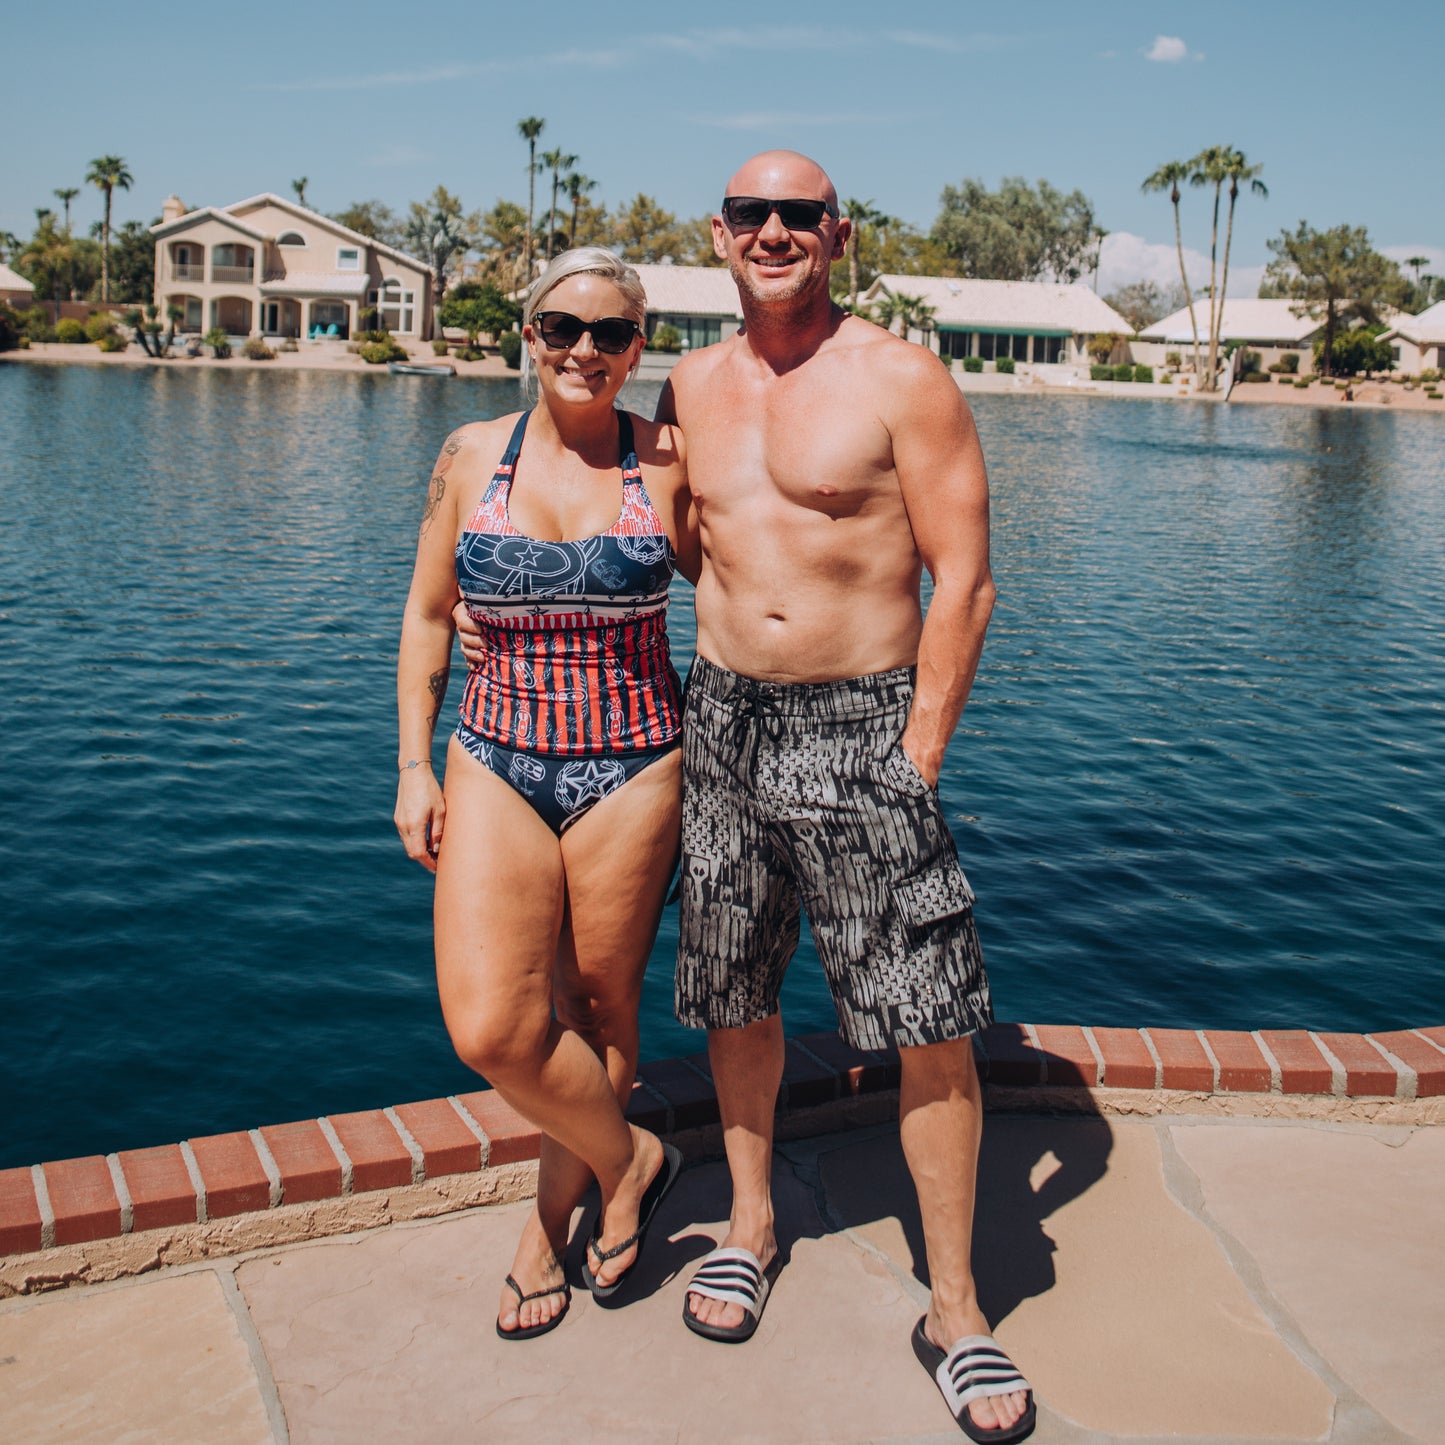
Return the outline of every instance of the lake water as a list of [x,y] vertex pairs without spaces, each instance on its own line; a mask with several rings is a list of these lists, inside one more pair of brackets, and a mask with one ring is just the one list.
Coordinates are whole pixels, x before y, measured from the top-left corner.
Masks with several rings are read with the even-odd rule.
[[[516,409],[516,383],[267,372],[239,363],[231,370],[0,366],[0,978],[1,1167],[440,1095],[474,1083],[451,1053],[434,999],[427,876],[405,858],[394,832],[394,651],[428,468],[442,438],[461,421]],[[974,404],[993,477],[999,601],[979,681],[944,770],[943,794],[973,886],[1000,1018],[1101,1024],[1372,1029],[1445,1022],[1445,836],[1445,430],[1433,416],[984,395]],[[668,913],[649,974],[642,1023],[646,1058],[695,1051],[703,1042],[670,1019],[675,912]],[[790,1032],[832,1028],[832,1012],[806,945],[784,993]],[[691,610],[682,587],[673,616],[679,662],[691,653]],[[656,387],[631,398],[650,411]]]

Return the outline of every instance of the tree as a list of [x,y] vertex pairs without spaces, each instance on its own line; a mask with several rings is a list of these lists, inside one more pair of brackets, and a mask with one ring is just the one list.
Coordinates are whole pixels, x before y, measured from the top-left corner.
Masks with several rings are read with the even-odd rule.
[[1168,190],[1173,210],[1181,281],[1189,312],[1193,337],[1193,370],[1197,376],[1199,370],[1199,342],[1197,322],[1193,304],[1193,294],[1188,283],[1183,252],[1179,205],[1181,195],[1180,184],[1189,178],[1189,165],[1181,161],[1168,161],[1159,166],[1140,186],[1145,194]]
[[566,190],[571,203],[571,219],[568,238],[568,248],[575,247],[576,241],[580,206],[583,198],[597,187],[597,182],[572,169],[566,179]]
[[393,211],[381,201],[372,199],[353,203],[342,211],[331,215],[333,219],[350,230],[386,245],[400,249],[403,239],[403,229],[399,220]]
[[723,267],[727,263],[718,257],[714,248],[710,212],[697,217],[677,223],[674,229],[674,257],[679,264],[694,266]]
[[[71,202],[81,193],[79,188],[67,187],[54,189],[53,194],[62,201],[64,208],[64,229],[68,238],[72,233],[71,226]],[[75,297],[75,289],[73,275],[68,278],[69,299],[73,301]]]
[[36,228],[32,237],[15,256],[15,269],[34,285],[36,297],[49,296],[53,304],[53,321],[59,320],[59,306],[65,278],[72,273],[74,254],[72,237],[57,228],[55,213],[46,207],[36,210]]
[[506,298],[494,283],[464,281],[456,285],[439,307],[438,318],[443,326],[461,328],[466,332],[469,345],[475,347],[482,332],[496,336],[513,328],[521,319],[521,308]]
[[[1430,257],[1417,255],[1405,259],[1403,264],[1413,269],[1415,273],[1415,284],[1419,288],[1421,280],[1421,271],[1424,266],[1429,264]],[[68,204],[67,207],[67,230],[69,225],[68,214]],[[62,192],[58,191],[54,194],[62,195]],[[68,194],[74,195],[75,191]]]
[[482,270],[485,275],[495,278],[509,290],[516,289],[521,283],[528,233],[526,213],[519,204],[506,200],[498,200],[494,207],[480,218],[478,233],[478,245],[482,253]]
[[412,253],[428,263],[432,271],[434,304],[439,307],[445,294],[448,276],[472,244],[477,228],[476,218],[464,216],[461,200],[439,185],[426,202],[412,202],[404,238]]
[[613,236],[624,260],[631,262],[661,262],[665,256],[675,256],[679,243],[675,214],[662,209],[655,199],[640,192],[624,211],[619,211],[614,220]]
[[1394,352],[1390,344],[1379,341],[1378,336],[1385,328],[1379,325],[1357,327],[1342,331],[1335,336],[1332,351],[1330,373],[1325,373],[1322,363],[1323,340],[1315,341],[1314,348],[1316,368],[1323,374],[1331,374],[1348,377],[1363,371],[1367,376],[1376,371],[1391,371],[1394,365]]
[[1222,157],[1222,171],[1229,184],[1229,203],[1220,290],[1219,305],[1215,309],[1210,346],[1210,373],[1212,377],[1219,344],[1224,302],[1226,296],[1234,214],[1241,183],[1247,182],[1252,193],[1268,198],[1268,189],[1259,178],[1263,165],[1249,165],[1243,152],[1227,147]]
[[529,187],[523,262],[523,285],[530,285],[532,277],[535,177],[537,171],[536,142],[545,125],[545,119],[536,117],[528,117],[518,122],[518,132],[529,144],[528,177]]
[[1087,268],[1094,240],[1094,216],[1091,202],[1078,189],[1065,195],[1043,179],[1035,190],[1021,177],[1004,177],[997,194],[989,191],[980,180],[965,179],[959,187],[945,186],[941,199],[942,208],[931,233],[964,276],[1034,281],[1048,276],[1072,284]]
[[[119,228],[114,239],[111,262],[112,280],[117,300],[135,303],[148,303],[153,300],[155,261],[155,240],[148,227],[137,221],[128,221]],[[161,218],[157,216],[151,224],[158,225]]]
[[1365,228],[1341,225],[1320,233],[1302,221],[1295,232],[1284,231],[1266,244],[1274,257],[1267,266],[1263,291],[1296,299],[1295,314],[1324,320],[1324,334],[1321,340],[1321,370],[1329,375],[1333,365],[1334,339],[1341,320],[1355,320],[1368,325],[1383,321],[1382,308],[1398,305],[1408,284],[1397,264],[1373,250]]
[[859,252],[862,240],[864,226],[881,226],[889,224],[891,218],[873,206],[872,200],[865,201],[849,198],[843,202],[843,211],[852,224],[846,250],[849,278],[848,289],[848,310],[856,315],[860,285]]
[[101,302],[108,303],[110,299],[109,276],[109,258],[113,191],[118,188],[128,190],[134,181],[122,158],[112,155],[104,155],[93,160],[85,178],[87,183],[97,186],[103,192],[104,206],[101,235],[102,239]]
[[551,201],[546,249],[546,259],[550,262],[553,255],[557,226],[557,202],[562,172],[568,170],[577,163],[579,156],[566,154],[559,148],[555,148],[540,157],[544,166],[550,168],[552,176]]
[[1105,302],[1126,319],[1133,330],[1141,331],[1168,314],[1168,305],[1164,294],[1156,283],[1146,280],[1140,280],[1117,289],[1104,297]]
[[291,181],[291,186],[296,196],[298,205],[304,208],[307,206],[306,191],[310,179],[303,176]]
[[900,292],[894,293],[884,289],[872,304],[871,319],[891,332],[895,322],[899,323],[899,333],[906,339],[911,328],[926,333],[932,331],[937,310],[923,301],[922,297]]

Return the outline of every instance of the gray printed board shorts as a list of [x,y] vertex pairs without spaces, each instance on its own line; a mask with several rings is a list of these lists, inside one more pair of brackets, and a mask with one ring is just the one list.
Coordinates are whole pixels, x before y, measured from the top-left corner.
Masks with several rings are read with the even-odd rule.
[[844,1038],[856,1047],[916,1046],[967,1036],[993,1020],[988,987],[973,914],[973,898],[938,798],[899,746],[914,690],[911,668],[816,684],[774,684],[745,678],[698,657],[687,682],[683,726],[683,802],[680,935],[674,1006],[682,1024],[702,1028],[737,1028],[776,1014],[784,974],[799,941],[800,906],[807,914]]

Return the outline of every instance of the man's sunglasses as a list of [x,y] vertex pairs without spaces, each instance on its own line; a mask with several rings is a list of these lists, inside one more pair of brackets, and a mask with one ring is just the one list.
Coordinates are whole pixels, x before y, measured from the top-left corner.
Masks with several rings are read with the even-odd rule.
[[565,311],[542,311],[533,316],[532,323],[548,348],[566,350],[575,346],[584,332],[590,333],[595,347],[600,353],[623,354],[641,333],[641,328],[631,319],[620,317],[606,317],[589,322]]
[[837,219],[838,209],[824,200],[799,198],[777,199],[746,196],[729,196],[722,201],[721,214],[731,229],[749,230],[760,229],[765,226],[771,213],[776,211],[783,226],[790,230],[810,230],[818,228],[825,214]]

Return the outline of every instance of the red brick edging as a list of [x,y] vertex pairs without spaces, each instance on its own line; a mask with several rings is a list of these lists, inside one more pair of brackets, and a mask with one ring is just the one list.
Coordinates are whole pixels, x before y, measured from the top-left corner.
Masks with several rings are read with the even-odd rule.
[[[539,1133],[490,1089],[453,1097],[267,1127],[162,1146],[0,1171],[0,1257],[40,1250],[390,1188],[537,1158]],[[1095,1088],[1412,1100],[1445,1095],[1445,1026],[1367,1035],[1265,1030],[1251,1033],[1199,1030],[997,1024],[975,1039],[975,1055],[985,1084],[1011,1088]],[[897,1052],[858,1052],[828,1032],[789,1040],[779,1106],[785,1112],[896,1088],[899,1075]],[[627,1114],[638,1125],[666,1133],[717,1123],[719,1112],[705,1054],[642,1065]]]

